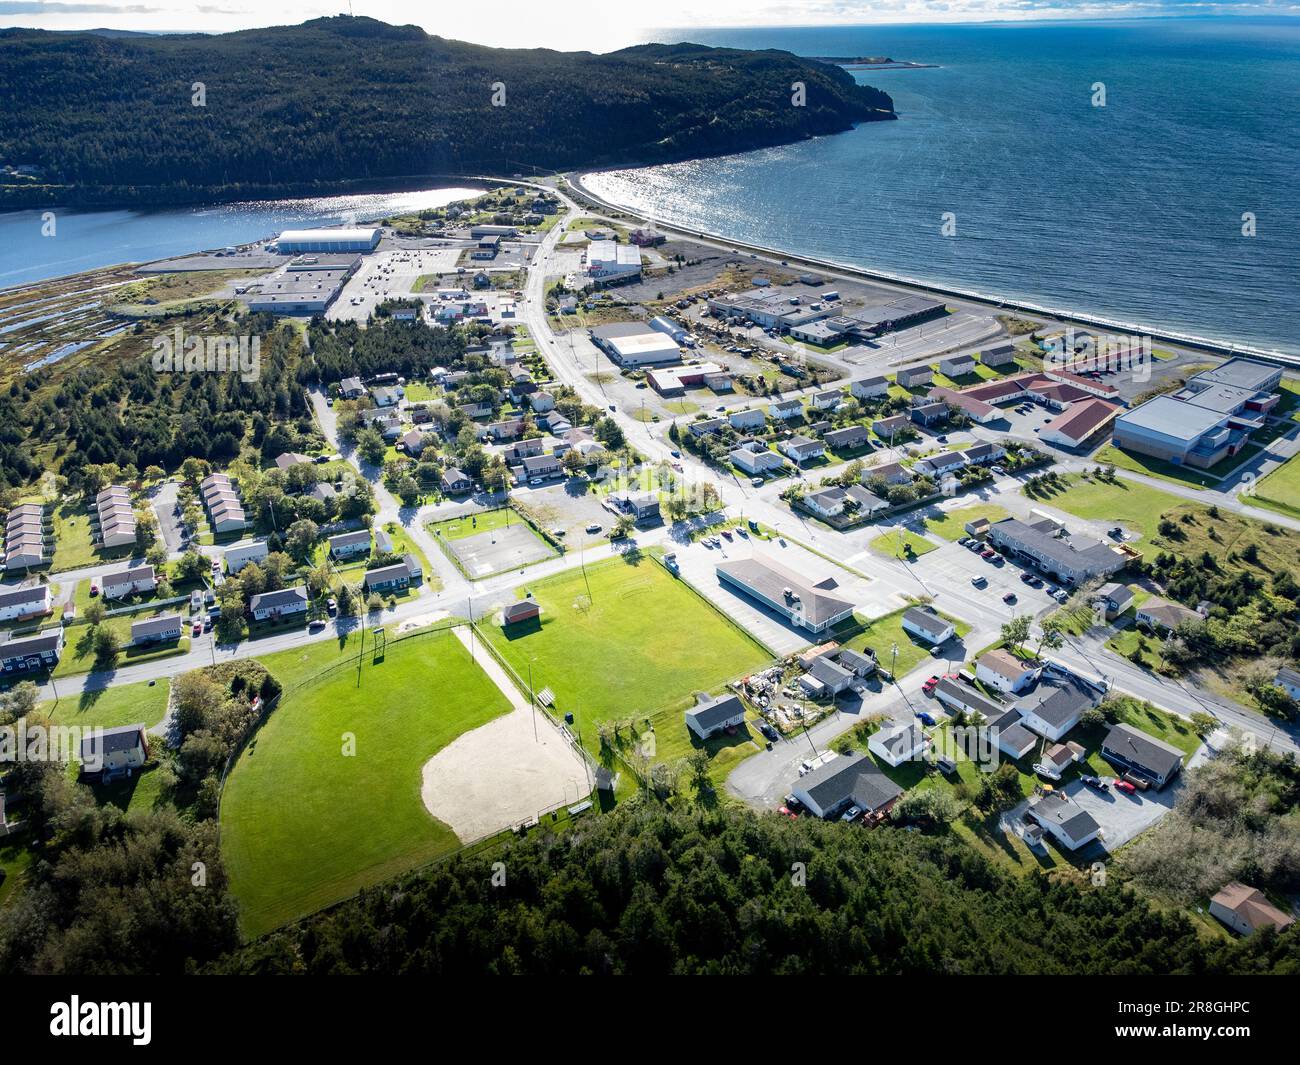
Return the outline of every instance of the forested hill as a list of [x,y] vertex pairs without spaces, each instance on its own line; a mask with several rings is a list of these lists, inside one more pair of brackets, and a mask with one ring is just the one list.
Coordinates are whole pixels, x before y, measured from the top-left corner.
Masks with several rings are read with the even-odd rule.
[[[748,51],[683,44],[638,46],[603,55],[491,48],[429,36],[418,27],[340,16],[289,26],[214,35],[124,37],[14,29],[0,33],[0,165],[41,167],[38,178],[0,188],[0,207],[43,202],[172,202],[322,191],[356,179],[376,181],[411,176],[662,162],[768,146],[848,129],[855,122],[895,118],[891,97],[877,89],[856,85],[848,72],[782,51]],[[792,106],[793,83],[806,85],[806,105]],[[205,106],[194,106],[194,82],[204,85]],[[494,86],[504,86],[504,106],[494,106]]]
[[961,841],[884,829],[868,832],[803,818],[796,822],[734,809],[676,812],[648,806],[590,820],[559,834],[536,833],[501,850],[463,858],[365,892],[350,902],[260,940],[212,965],[213,971],[239,973],[479,975],[496,974],[1155,974],[1296,973],[1300,967],[1300,926],[1280,936],[1267,931],[1238,942],[1203,938],[1187,916],[1155,908],[1126,888],[1003,872]]

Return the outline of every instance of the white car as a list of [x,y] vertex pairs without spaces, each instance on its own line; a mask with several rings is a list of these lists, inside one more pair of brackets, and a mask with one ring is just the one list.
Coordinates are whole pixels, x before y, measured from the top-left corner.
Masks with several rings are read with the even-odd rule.
[[841,817],[842,822],[850,822],[854,821],[860,817],[862,813],[861,809],[856,806],[851,806]]

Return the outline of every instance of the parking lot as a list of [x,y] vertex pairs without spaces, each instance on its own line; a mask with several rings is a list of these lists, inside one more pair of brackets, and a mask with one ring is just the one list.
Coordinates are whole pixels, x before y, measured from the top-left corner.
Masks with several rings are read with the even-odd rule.
[[514,569],[519,569],[555,556],[556,552],[521,520],[509,526],[495,529],[457,539],[449,539],[445,541],[465,572],[473,579],[480,579]]
[[[587,482],[567,480],[537,487],[522,487],[514,491],[513,496],[528,512],[541,528],[563,539],[568,549],[573,550],[605,541],[617,518],[602,506],[601,498]],[[600,533],[587,533],[587,526],[600,526]]]

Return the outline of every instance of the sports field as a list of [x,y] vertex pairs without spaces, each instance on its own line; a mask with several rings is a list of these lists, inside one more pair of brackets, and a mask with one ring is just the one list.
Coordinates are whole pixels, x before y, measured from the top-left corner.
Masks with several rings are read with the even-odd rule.
[[[715,692],[726,682],[768,662],[772,655],[659,565],[645,558],[633,565],[619,558],[571,571],[528,585],[542,609],[540,622],[524,623],[504,632],[500,626],[485,622],[480,628],[525,682],[531,664],[534,690],[552,689],[559,713],[573,712],[587,748],[596,743],[595,726],[603,722],[644,718],[665,707],[678,705],[696,690]],[[686,728],[679,717],[674,727]]]
[[460,570],[471,579],[481,579],[514,569],[520,569],[556,556],[557,552],[531,528],[521,516],[506,507],[430,524],[429,530]]
[[[221,807],[222,850],[245,934],[256,936],[386,878],[456,849],[460,845],[452,830],[429,815],[421,798],[422,769],[429,759],[458,736],[506,712],[510,704],[473,661],[456,637],[446,631],[389,642],[384,659],[373,662],[369,640],[359,668],[352,663],[337,666],[320,680],[288,692],[239,759],[226,784]],[[294,659],[284,672],[301,678],[302,663]],[[275,675],[277,655],[262,660]]]

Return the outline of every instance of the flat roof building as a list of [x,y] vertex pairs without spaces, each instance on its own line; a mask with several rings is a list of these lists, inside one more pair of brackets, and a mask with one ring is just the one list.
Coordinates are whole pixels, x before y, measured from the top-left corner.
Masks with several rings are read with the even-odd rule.
[[716,568],[719,579],[725,584],[731,585],[784,617],[793,624],[814,633],[820,633],[853,614],[854,604],[829,593],[836,585],[832,579],[814,584],[771,561],[755,557],[720,563]]
[[621,366],[632,368],[678,362],[681,358],[681,352],[677,343],[671,337],[640,322],[626,322],[600,326],[590,330],[593,343]]
[[378,246],[383,231],[377,227],[328,229],[327,228],[287,230],[282,232],[276,242],[280,254],[295,254],[303,252],[371,252]]

